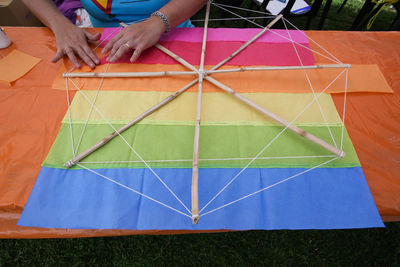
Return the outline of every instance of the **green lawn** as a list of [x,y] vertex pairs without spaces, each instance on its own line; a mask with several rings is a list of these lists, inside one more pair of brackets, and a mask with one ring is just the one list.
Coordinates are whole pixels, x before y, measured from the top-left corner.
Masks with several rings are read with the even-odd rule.
[[400,223],[387,223],[387,228],[383,229],[338,230],[320,231],[311,230],[307,231],[254,231],[211,234],[201,234],[158,236],[134,236],[78,239],[24,240],[0,240],[0,266],[26,265],[31,266],[54,265],[66,266],[87,265],[106,265],[165,266],[176,265],[205,266],[226,265],[230,266],[283,265],[302,266],[306,265],[319,266],[400,266]]
[[[385,229],[334,230],[324,231],[255,231],[208,234],[175,235],[167,236],[137,236],[73,239],[23,240],[0,240],[0,266],[11,266],[26,265],[30,266],[55,265],[65,266],[90,265],[118,265],[123,266],[132,265],[145,266],[168,265],[194,265],[198,266],[221,265],[243,266],[256,265],[288,265],[297,266],[301,265],[324,266],[400,266],[400,222],[398,223],[387,223]],[[329,14],[325,24],[324,30],[348,30],[363,2],[359,0],[350,0],[340,14],[335,13],[342,2],[334,0]],[[372,30],[387,30],[396,13],[387,9],[377,18]],[[224,27],[245,27],[250,25],[246,23],[236,21],[227,23]],[[304,17],[290,19],[301,28],[304,27],[305,21]],[[313,20],[312,28],[317,26],[318,17]],[[211,27],[219,27],[221,23],[212,23]],[[250,0],[246,0],[242,7],[247,7]],[[219,13],[214,11],[212,16],[219,17]],[[203,12],[199,12],[196,18],[201,18]]]

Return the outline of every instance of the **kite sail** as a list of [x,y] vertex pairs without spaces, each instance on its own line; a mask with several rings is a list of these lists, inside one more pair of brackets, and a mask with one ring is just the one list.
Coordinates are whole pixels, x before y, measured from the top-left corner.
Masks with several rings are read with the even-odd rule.
[[[296,92],[296,80],[289,84],[286,92],[245,91],[246,83],[241,84],[242,96],[280,116],[290,124],[318,137],[346,153],[344,159],[288,130],[288,127],[267,118],[247,105],[228,94],[205,88],[202,97],[201,124],[199,154],[198,189],[200,222],[192,225],[191,196],[193,149],[197,96],[196,87],[192,88],[122,133],[117,130],[179,89],[180,77],[145,78],[146,86],[154,89],[143,89],[141,81],[114,78],[105,86],[106,80],[97,78],[97,90],[86,90],[86,79],[66,78],[66,91],[69,108],[62,122],[60,131],[47,157],[18,224],[22,226],[79,229],[151,229],[170,230],[177,229],[200,230],[229,229],[236,230],[259,229],[324,229],[382,227],[382,223],[367,184],[356,153],[343,123],[330,96],[325,92],[336,80],[348,80],[348,69],[338,69],[336,77],[323,88],[314,88],[306,70],[303,78],[310,83],[310,93]],[[271,30],[255,43],[266,50],[272,45],[280,43],[283,55],[288,48],[294,51],[297,59],[291,66],[307,66],[314,62],[307,43],[293,40],[292,36],[306,36],[301,32],[287,30],[278,43]],[[112,132],[118,132],[116,137],[69,169],[65,168],[66,163]],[[164,46],[179,53],[174,47],[188,47],[189,42],[198,44],[198,29],[185,29],[192,40],[180,40],[177,34],[164,40]],[[231,30],[218,29],[218,35],[210,28],[211,36],[227,39],[210,41],[217,47],[237,41],[234,51],[245,42],[239,38],[232,40]],[[153,57],[151,49],[140,64],[159,64],[168,69],[171,65],[162,57]],[[261,64],[253,63],[246,57],[229,62],[230,66],[279,65],[268,62]],[[123,62],[105,67],[106,72],[116,67],[128,71],[130,66]],[[70,87],[78,91],[70,104]],[[217,80],[224,73],[211,75]],[[243,36],[251,30],[242,29]],[[347,93],[347,84],[342,92]],[[291,80],[290,71],[286,79]],[[205,64],[215,64],[212,60]],[[277,81],[264,81],[272,84]],[[155,59],[160,62],[148,62]]]

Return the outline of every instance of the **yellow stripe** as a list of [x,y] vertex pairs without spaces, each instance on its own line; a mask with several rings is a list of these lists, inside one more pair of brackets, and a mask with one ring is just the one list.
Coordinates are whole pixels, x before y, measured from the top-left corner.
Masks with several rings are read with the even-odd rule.
[[[203,93],[202,125],[270,125],[275,123],[226,93]],[[115,123],[126,123],[132,120],[146,110],[158,103],[171,94],[167,92],[116,91],[100,91],[95,104],[107,119]],[[295,118],[314,98],[313,94],[260,93],[246,93],[242,95],[289,121]],[[193,124],[196,113],[196,104],[197,92],[186,92],[142,121],[141,123],[154,124]],[[78,123],[85,122],[90,110],[90,105],[79,92],[75,96],[71,106],[71,113],[73,122]],[[318,100],[330,125],[338,125],[341,121],[330,95],[322,94]],[[297,121],[297,125],[320,125],[324,121],[318,106],[315,102]],[[105,123],[101,116],[93,109],[89,123]],[[84,92],[90,99],[94,100],[96,92],[89,90]],[[66,114],[63,122],[68,123],[70,119]]]

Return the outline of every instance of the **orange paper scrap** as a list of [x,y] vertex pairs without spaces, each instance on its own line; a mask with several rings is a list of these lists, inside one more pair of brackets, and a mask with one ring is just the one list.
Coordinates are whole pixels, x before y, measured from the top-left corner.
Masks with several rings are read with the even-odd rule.
[[29,55],[22,52],[18,50],[14,50],[5,57],[0,60],[0,81],[9,85],[14,81],[20,78],[32,69],[35,65],[39,63],[41,59]]

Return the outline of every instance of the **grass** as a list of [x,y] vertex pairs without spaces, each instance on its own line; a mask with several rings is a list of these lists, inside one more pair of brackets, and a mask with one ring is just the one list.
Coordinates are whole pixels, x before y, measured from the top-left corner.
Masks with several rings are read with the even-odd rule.
[[[131,265],[136,266],[184,265],[193,266],[216,266],[286,265],[301,266],[307,265],[316,266],[400,266],[400,222],[386,224],[386,229],[364,229],[317,231],[313,230],[303,231],[254,231],[211,234],[196,234],[161,236],[136,236],[72,239],[18,240],[0,240],[0,266],[52,266],[56,265],[63,266],[91,265],[106,266],[112,265],[123,266]],[[335,13],[342,1],[334,0],[323,30],[347,30],[351,24],[362,5],[363,1],[357,0],[350,0],[340,14]],[[371,30],[386,30],[390,25],[396,13],[386,10],[380,14]],[[237,21],[229,24],[211,23],[212,27],[224,26],[229,27],[247,27],[247,23]],[[290,19],[301,28],[305,25],[304,17]],[[318,15],[313,21],[311,29],[315,28],[319,19]],[[195,17],[202,18],[204,11],[200,11]],[[242,6],[246,7],[251,0],[246,0]],[[221,16],[217,11],[212,15]]]
[[20,265],[37,266],[61,266],[92,265],[107,266],[111,265],[124,266],[172,266],[182,265],[189,266],[235,266],[282,265],[303,266],[307,265],[318,266],[400,266],[400,223],[387,223],[387,229],[365,229],[317,231],[313,230],[303,231],[254,231],[211,234],[198,234],[159,236],[140,236],[108,237],[76,239],[18,240],[0,240],[0,266],[16,266]]

